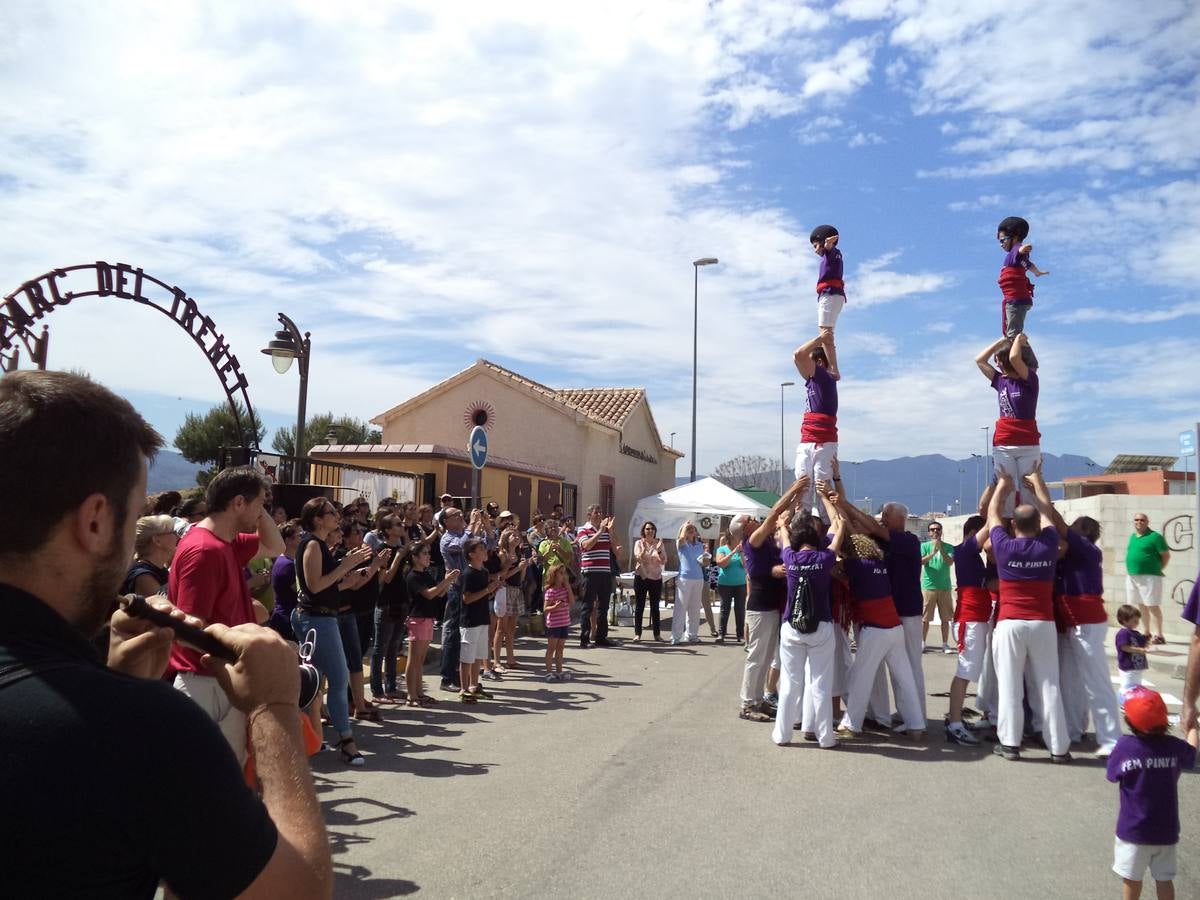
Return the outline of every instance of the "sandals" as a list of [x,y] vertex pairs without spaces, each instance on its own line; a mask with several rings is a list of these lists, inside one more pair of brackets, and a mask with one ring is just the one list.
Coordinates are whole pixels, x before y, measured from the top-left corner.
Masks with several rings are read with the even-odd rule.
[[352,736],[341,739],[338,743],[337,747],[345,763],[351,766],[360,767],[365,765],[365,759],[362,754],[356,748],[353,752],[347,749],[347,745],[354,745],[354,739]]
[[364,708],[356,712],[355,716],[356,720],[363,720],[377,723],[381,721],[381,716],[378,709],[368,703]]
[[423,695],[418,698],[417,705],[424,708],[429,708],[438,705],[438,702],[434,697]]

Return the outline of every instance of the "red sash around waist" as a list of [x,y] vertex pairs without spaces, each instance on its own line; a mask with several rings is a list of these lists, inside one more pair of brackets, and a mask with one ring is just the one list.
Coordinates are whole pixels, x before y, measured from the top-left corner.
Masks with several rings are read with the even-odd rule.
[[901,622],[892,597],[888,596],[867,600],[856,600],[854,607],[856,621],[867,627],[890,628],[900,626]]
[[818,294],[828,291],[844,294],[844,282],[840,279],[828,279],[817,283],[816,290]]
[[1082,594],[1078,595],[1062,595],[1062,611],[1065,624],[1070,627],[1077,625],[1107,623],[1107,616],[1102,596],[1097,594]]
[[1001,269],[998,283],[1001,288],[1004,299],[1008,301],[1025,300],[1033,301],[1034,286],[1029,280],[1023,268],[1016,266],[1006,266]]
[[802,423],[801,438],[801,443],[830,443],[837,442],[838,436],[836,425],[836,417],[821,413],[805,412]]
[[990,619],[992,603],[991,594],[985,587],[958,587],[958,606],[955,613],[955,620],[961,622],[986,622]]
[[1000,579],[1000,599],[997,620],[1013,619],[1043,621],[1054,621],[1053,582],[1029,580],[1015,581]]
[[993,441],[993,446],[1034,446],[1040,443],[1040,432],[1038,431],[1036,419],[1020,419],[1009,417],[1001,417],[996,420]]

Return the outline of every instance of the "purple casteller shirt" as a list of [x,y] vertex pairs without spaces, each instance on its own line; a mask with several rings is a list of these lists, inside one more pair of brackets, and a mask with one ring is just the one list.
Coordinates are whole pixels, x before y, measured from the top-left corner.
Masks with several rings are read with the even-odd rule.
[[1120,738],[1108,760],[1106,771],[1108,780],[1120,783],[1120,807],[1116,824],[1116,836],[1126,842],[1148,845],[1174,845],[1179,841],[1178,781],[1183,770],[1191,770],[1195,766],[1197,751],[1183,740],[1170,735],[1125,735]]
[[[818,275],[818,284],[828,281],[843,281],[843,257],[840,250],[835,247],[821,256]],[[818,297],[829,294],[844,295],[844,289],[830,286],[818,291]]]
[[1124,627],[1118,630],[1114,640],[1114,645],[1117,649],[1118,670],[1123,671],[1140,671],[1148,668],[1148,661],[1144,655],[1121,650],[1122,647],[1131,646],[1143,648],[1147,645],[1147,638],[1139,631]]
[[1073,530],[1069,530],[1066,538],[1067,544],[1066,554],[1059,562],[1057,567],[1062,593],[1070,596],[1081,595],[1103,595],[1102,552],[1100,548]]
[[921,543],[918,536],[909,532],[892,530],[885,551],[892,595],[898,615],[902,617],[921,616],[923,611],[923,597],[920,584],[921,570]]
[[1196,626],[1200,626],[1200,575],[1198,575],[1183,611],[1182,618]]
[[782,611],[787,582],[772,575],[773,567],[782,563],[780,550],[773,536],[768,536],[761,546],[756,548],[751,545],[748,537],[743,539],[741,547],[744,567],[750,582],[750,587],[746,609],[752,611]]
[[998,392],[999,411],[1000,417],[1030,420],[1036,419],[1039,383],[1036,369],[1030,369],[1027,378],[1023,380],[998,373],[993,374],[991,385]]
[[838,412],[838,396],[837,383],[827,369],[819,365],[815,369],[812,377],[806,380],[806,411],[836,417]]
[[956,584],[959,588],[968,587],[985,588],[987,575],[986,565],[977,540],[977,534],[973,533],[954,548],[953,558]]
[[831,589],[831,573],[836,561],[836,554],[827,550],[804,550],[794,551],[789,547],[782,551],[782,560],[787,570],[787,600],[784,612],[784,620],[790,617],[798,579],[802,574],[809,580],[819,622],[832,622],[830,593]]

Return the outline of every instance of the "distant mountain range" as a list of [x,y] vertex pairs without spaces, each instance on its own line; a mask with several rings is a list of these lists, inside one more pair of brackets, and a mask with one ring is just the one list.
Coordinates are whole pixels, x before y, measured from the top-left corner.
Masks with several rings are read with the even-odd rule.
[[167,490],[181,490],[197,487],[196,474],[206,467],[186,461],[177,451],[164,450],[159,452],[149,469],[147,492],[152,493]]
[[[961,510],[972,510],[982,490],[982,478],[991,476],[978,457],[955,461],[939,454],[932,454],[888,460],[842,461],[841,474],[846,492],[854,502],[861,506],[869,499],[872,510],[877,510],[883,502],[896,501],[907,505],[911,513],[918,514],[935,511],[958,513],[961,490]],[[1081,456],[1044,454],[1044,476],[1049,483],[1066,477],[1097,474],[1104,469],[1089,458]],[[772,491],[778,492],[779,470],[760,476],[759,485],[769,485]],[[688,476],[676,477],[676,486],[688,483]],[[794,476],[790,470],[784,473],[785,484],[790,483]],[[1057,498],[1061,491],[1053,491]]]

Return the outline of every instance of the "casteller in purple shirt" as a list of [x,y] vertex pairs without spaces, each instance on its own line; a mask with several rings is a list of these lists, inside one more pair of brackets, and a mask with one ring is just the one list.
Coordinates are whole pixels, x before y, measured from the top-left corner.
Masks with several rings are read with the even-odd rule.
[[821,365],[817,365],[811,377],[806,380],[807,403],[805,411],[836,417],[838,410],[838,396],[837,383],[828,369]]
[[1039,385],[1036,369],[1030,369],[1026,379],[1001,374],[997,372],[993,375],[991,383],[993,388],[998,393],[999,411],[1001,417],[1029,420],[1036,420]]
[[1066,553],[1058,563],[1057,572],[1060,580],[1062,593],[1070,596],[1103,594],[1102,552],[1100,548],[1074,530],[1069,530],[1066,537],[1067,545]]
[[1182,618],[1196,626],[1200,626],[1200,576],[1198,576],[1182,613]]
[[918,536],[909,532],[891,530],[885,550],[893,600],[898,614],[902,617],[921,616],[923,611],[923,598],[920,582],[922,565],[921,560],[921,543]]
[[[830,281],[843,281],[843,257],[840,250],[835,247],[821,255],[818,276],[818,284]],[[818,291],[818,296],[829,294],[844,295],[844,289],[832,286],[828,286]]]
[[1133,735],[1121,736],[1109,757],[1106,770],[1108,780],[1120,784],[1120,806],[1116,826],[1116,837],[1129,843],[1155,845],[1173,845],[1179,841],[1178,781],[1182,770],[1191,770],[1195,765],[1197,750],[1173,735]]
[[805,549],[794,551],[789,547],[782,550],[782,560],[787,572],[787,599],[783,617],[785,623],[790,617],[797,583],[801,575],[807,577],[810,585],[818,620],[822,622],[832,622],[830,593],[831,589],[831,572],[836,562],[836,556],[832,551]]

